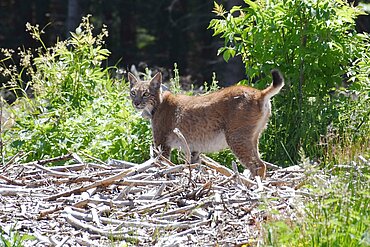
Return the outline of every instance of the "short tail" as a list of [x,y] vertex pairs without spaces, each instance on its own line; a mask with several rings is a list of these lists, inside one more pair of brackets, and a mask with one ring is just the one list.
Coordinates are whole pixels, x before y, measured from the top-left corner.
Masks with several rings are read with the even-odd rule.
[[276,69],[275,69],[271,71],[272,77],[273,80],[271,85],[262,91],[262,93],[265,97],[270,98],[277,94],[281,89],[284,85],[284,79],[280,71]]

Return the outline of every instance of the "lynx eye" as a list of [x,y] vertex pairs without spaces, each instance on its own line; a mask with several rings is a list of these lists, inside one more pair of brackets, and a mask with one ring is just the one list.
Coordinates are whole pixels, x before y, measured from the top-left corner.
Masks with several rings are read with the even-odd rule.
[[131,96],[135,96],[136,94],[136,92],[134,91],[132,91],[130,92]]
[[148,96],[149,98],[150,94],[149,92],[145,92],[143,95],[143,97],[147,98]]

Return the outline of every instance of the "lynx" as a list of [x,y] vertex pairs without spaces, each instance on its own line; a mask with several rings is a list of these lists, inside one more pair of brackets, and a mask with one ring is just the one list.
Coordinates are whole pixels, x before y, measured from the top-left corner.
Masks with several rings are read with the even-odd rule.
[[270,98],[277,94],[284,85],[283,75],[277,70],[272,70],[272,84],[264,90],[259,90],[251,87],[239,85],[228,87],[212,93],[198,96],[175,95],[167,91],[161,92],[162,74],[158,72],[151,80],[141,81],[129,72],[128,77],[130,84],[130,96],[134,107],[138,110],[143,110],[142,115],[151,120],[154,143],[155,147],[160,147],[165,157],[169,157],[172,148],[179,148],[186,150],[183,142],[173,131],[176,127],[185,138],[191,153],[191,162],[198,162],[200,152],[215,152],[229,147],[244,167],[249,169],[253,177],[258,175],[264,179],[266,172],[266,164],[261,160],[258,149],[259,137],[266,126],[271,112]]

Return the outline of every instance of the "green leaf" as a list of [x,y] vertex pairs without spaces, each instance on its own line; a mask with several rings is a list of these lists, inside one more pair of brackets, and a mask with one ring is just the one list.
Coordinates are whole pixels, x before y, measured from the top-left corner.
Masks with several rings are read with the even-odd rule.
[[254,9],[252,10],[257,10],[259,7],[256,3],[250,0],[244,0],[244,2],[250,6],[250,8]]
[[27,234],[23,234],[25,235],[22,235],[21,240],[21,242],[31,240],[36,240],[37,238],[35,236]]
[[242,10],[241,6],[233,6],[231,10],[229,11],[231,15],[232,14],[235,13],[235,12],[240,11]]
[[223,58],[227,63],[230,57],[230,53],[229,50],[225,50],[223,53]]
[[236,52],[234,48],[233,48],[227,47],[229,48],[226,48],[219,50],[219,53],[223,52],[223,57],[226,62],[228,62],[228,61],[230,58],[235,56]]
[[218,4],[218,3],[214,1],[214,8],[212,12],[219,16],[223,16],[226,12],[226,11],[223,6],[222,4]]

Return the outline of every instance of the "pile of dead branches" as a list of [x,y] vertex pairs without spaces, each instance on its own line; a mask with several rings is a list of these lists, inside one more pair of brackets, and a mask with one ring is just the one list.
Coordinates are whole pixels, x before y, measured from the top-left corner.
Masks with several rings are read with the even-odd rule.
[[[301,189],[306,177],[303,169],[298,166],[270,171],[267,178],[262,181],[258,178],[253,181],[238,173],[237,169],[231,170],[204,156],[201,159],[201,164],[190,164],[176,165],[163,158],[151,159],[141,164],[115,160],[111,160],[106,163],[100,161],[86,162],[75,153],[57,158],[32,162],[24,164],[12,163],[0,168],[0,226],[3,231],[11,227],[19,233],[33,235],[36,239],[25,242],[26,246],[106,246],[124,242],[138,246],[224,246],[254,246],[260,241],[264,230],[261,224],[270,218],[283,216],[294,219],[302,197],[306,192]],[[68,165],[60,166],[49,166],[52,162],[68,161]]]

